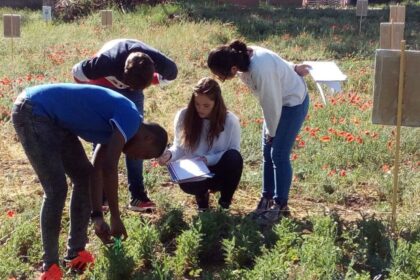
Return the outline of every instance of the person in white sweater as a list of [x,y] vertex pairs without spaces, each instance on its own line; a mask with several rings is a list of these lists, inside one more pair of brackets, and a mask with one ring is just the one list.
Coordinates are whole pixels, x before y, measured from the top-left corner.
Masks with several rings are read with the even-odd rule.
[[308,111],[309,99],[307,92],[307,88],[302,76],[308,74],[307,65],[295,65],[283,59],[275,53],[267,49],[256,46],[248,46],[243,42],[236,40],[229,44],[220,46],[212,50],[208,57],[208,65],[211,71],[222,81],[232,79],[237,75],[252,91],[254,95],[258,100],[264,114],[263,135],[263,176],[262,197],[254,213],[257,218],[270,223],[278,221],[282,215],[290,214],[288,207],[288,200],[292,177],[292,171],[290,156],[296,136],[301,128]]
[[239,119],[231,112],[227,111],[221,92],[220,86],[214,79],[208,78],[202,78],[194,88],[193,93],[187,107],[177,112],[174,122],[175,135],[173,145],[167,150],[163,154],[158,160],[160,165],[164,165],[170,162],[183,158],[191,159],[198,158],[204,161],[214,175],[214,177],[203,181],[180,184],[181,189],[185,192],[189,194],[195,195],[198,208],[203,210],[209,208],[209,192],[220,191],[220,198],[218,202],[222,208],[229,208],[234,193],[239,183],[241,177],[243,165],[243,161],[240,151],[240,128]]

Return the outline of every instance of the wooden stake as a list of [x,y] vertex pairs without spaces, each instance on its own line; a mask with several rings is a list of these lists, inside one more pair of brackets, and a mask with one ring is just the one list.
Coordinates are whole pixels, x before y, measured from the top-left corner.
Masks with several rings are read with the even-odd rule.
[[400,134],[402,119],[402,106],[404,86],[405,68],[405,40],[402,40],[400,46],[401,53],[400,56],[400,61],[399,84],[398,91],[397,114],[396,141],[395,150],[395,156],[393,178],[393,188],[392,205],[391,228],[393,232],[395,232],[396,226],[396,210],[397,198],[399,186],[398,176],[399,172],[400,142]]

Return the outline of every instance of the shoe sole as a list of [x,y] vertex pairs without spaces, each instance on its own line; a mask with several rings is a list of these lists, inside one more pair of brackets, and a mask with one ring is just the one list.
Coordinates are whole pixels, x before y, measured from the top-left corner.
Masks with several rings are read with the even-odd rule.
[[153,211],[157,208],[155,207],[140,207],[142,208],[134,206],[129,206],[128,209],[129,210],[137,212],[142,212]]

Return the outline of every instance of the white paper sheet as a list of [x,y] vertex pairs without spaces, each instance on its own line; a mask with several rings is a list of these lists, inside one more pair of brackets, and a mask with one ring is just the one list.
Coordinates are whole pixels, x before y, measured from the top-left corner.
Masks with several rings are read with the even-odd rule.
[[205,163],[201,160],[187,159],[180,159],[182,160],[175,161],[168,164],[168,169],[170,173],[172,180],[176,183],[188,182],[204,180],[204,179],[212,177],[212,175]]
[[322,85],[326,85],[333,93],[341,91],[341,82],[346,80],[347,76],[343,74],[336,64],[335,62],[329,61],[306,61],[302,63],[311,66],[309,72],[311,76],[314,80],[321,96],[322,102],[326,105],[326,100],[325,95],[322,88]]

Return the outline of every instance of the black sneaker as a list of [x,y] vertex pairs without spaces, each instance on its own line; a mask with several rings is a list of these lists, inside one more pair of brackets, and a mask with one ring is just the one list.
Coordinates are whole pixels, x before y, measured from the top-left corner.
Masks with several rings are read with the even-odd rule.
[[279,222],[282,217],[290,217],[290,211],[287,205],[288,204],[283,205],[275,204],[267,210],[261,213],[256,219],[257,224],[261,225],[266,226],[272,225],[278,222]]
[[261,197],[256,209],[251,213],[251,217],[254,218],[258,217],[260,214],[266,211],[272,207],[274,203],[273,199],[270,199],[265,197]]

